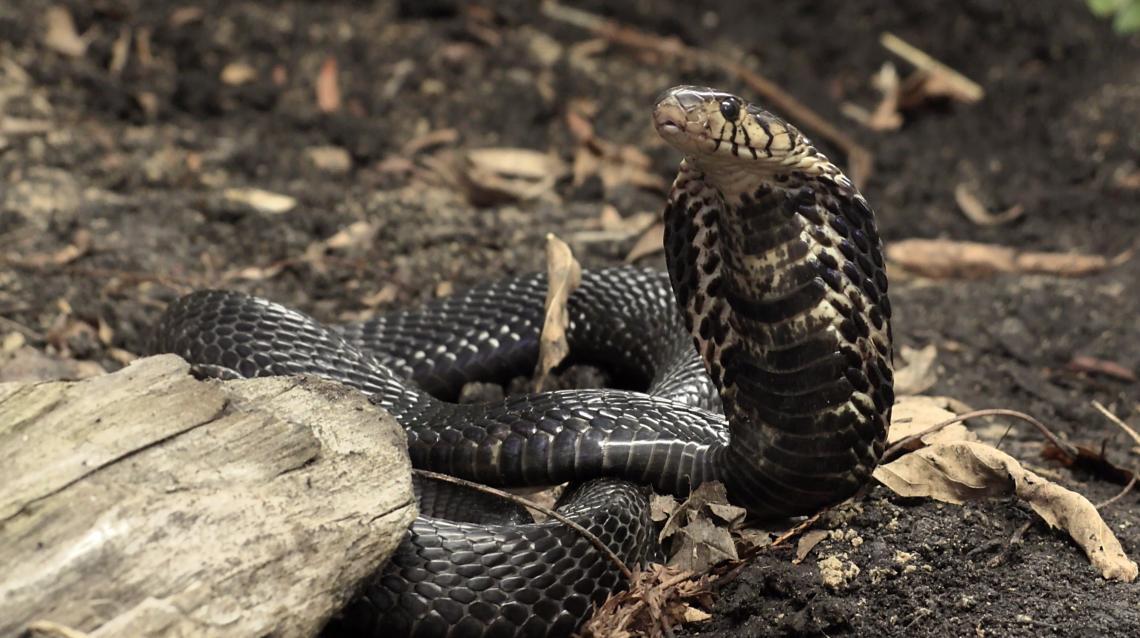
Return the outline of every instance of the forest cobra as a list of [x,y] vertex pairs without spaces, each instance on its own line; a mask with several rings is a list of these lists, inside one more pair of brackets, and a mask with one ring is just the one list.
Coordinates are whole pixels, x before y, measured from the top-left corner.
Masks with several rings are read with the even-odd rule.
[[[328,327],[295,310],[237,292],[208,291],[191,294],[169,307],[157,330],[156,351],[180,353],[202,373],[223,378],[306,373],[338,380],[365,392],[406,427],[412,464],[494,486],[577,483],[560,502],[559,510],[597,535],[628,563],[642,563],[654,549],[642,483],[681,496],[703,481],[723,481],[731,501],[764,518],[806,514],[851,495],[867,481],[882,451],[893,401],[890,311],[881,245],[872,210],[850,181],[793,126],[731,94],[683,85],[661,94],[652,113],[657,133],[684,155],[664,213],[667,274],[628,267],[588,271],[570,301],[572,359],[608,366],[623,389],[567,390],[510,397],[487,405],[454,403],[462,385],[472,379],[502,381],[534,368],[546,281],[540,274],[514,278],[362,323]],[[620,572],[585,539],[556,521],[535,523],[479,494],[459,494],[422,481],[417,484],[421,512],[392,559],[326,629],[326,634],[446,636],[566,636],[575,631],[594,606],[623,584]]]

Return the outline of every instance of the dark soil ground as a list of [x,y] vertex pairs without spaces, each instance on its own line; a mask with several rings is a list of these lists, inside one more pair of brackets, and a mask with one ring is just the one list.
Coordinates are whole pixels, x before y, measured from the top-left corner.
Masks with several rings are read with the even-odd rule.
[[[474,206],[469,191],[447,183],[444,159],[467,149],[497,146],[547,150],[569,163],[576,145],[565,116],[569,103],[587,100],[598,108],[592,124],[600,138],[644,151],[651,175],[670,180],[678,158],[650,130],[647,109],[659,90],[678,83],[710,84],[753,97],[739,78],[683,60],[590,41],[591,33],[545,16],[530,2],[260,2],[105,0],[63,2],[89,46],[79,55],[65,55],[46,43],[47,2],[6,0],[0,4],[0,332],[4,346],[0,377],[44,373],[46,353],[64,375],[116,368],[145,349],[147,332],[166,303],[195,287],[236,287],[298,307],[329,321],[362,318],[488,279],[541,268],[544,234],[565,237],[586,267],[620,262],[637,238],[634,232],[598,230],[604,203],[626,217],[662,208],[662,191],[593,178],[578,186],[565,177],[538,200]],[[972,240],[1029,249],[1114,256],[1135,245],[1140,196],[1140,40],[1117,35],[1078,1],[973,0],[961,3],[851,2],[692,3],[645,0],[614,9],[592,0],[576,6],[749,64],[852,135],[875,154],[874,172],[864,187],[888,243],[912,237]],[[1008,500],[961,507],[898,497],[874,488],[836,540],[825,540],[802,565],[791,565],[791,548],[769,551],[717,593],[713,619],[684,629],[693,635],[1140,636],[1140,585],[1104,581],[1065,534],[1048,530],[1025,505]],[[1100,450],[1122,468],[1137,462],[1132,443],[1090,405],[1095,399],[1132,424],[1140,424],[1140,342],[1140,258],[1085,278],[1014,274],[962,281],[897,277],[891,282],[897,345],[938,347],[937,381],[927,393],[954,397],[975,407],[1006,407],[1034,414],[1062,436]],[[878,42],[889,30],[985,86],[985,99],[972,105],[942,101],[907,112],[901,130],[874,133],[840,114],[844,101],[872,107],[879,97],[868,81],[891,56]],[[1001,447],[1043,474],[1099,502],[1121,491],[1121,485],[1043,459],[1040,434],[1016,425]],[[1140,490],[1102,510],[1127,552],[1140,555]],[[961,214],[952,193],[965,183],[992,211],[1023,205],[1025,214],[1012,223],[980,227]],[[252,187],[292,197],[296,205],[275,214],[225,195],[234,187]],[[830,555],[857,565],[860,573],[840,588],[823,586],[816,560]],[[340,100],[319,107],[316,87],[323,68],[336,79]],[[1073,369],[1076,356],[1117,364],[1108,374]],[[373,230],[337,242],[318,244],[346,228]],[[1026,521],[1033,521],[1018,544],[1009,541]]]

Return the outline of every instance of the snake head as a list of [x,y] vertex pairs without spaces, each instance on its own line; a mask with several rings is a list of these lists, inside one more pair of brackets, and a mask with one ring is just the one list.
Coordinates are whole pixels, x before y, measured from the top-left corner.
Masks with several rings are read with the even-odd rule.
[[811,166],[818,153],[798,130],[775,115],[734,95],[707,87],[677,86],[664,92],[658,97],[653,113],[654,125],[660,136],[700,168],[723,174],[731,167],[757,175],[782,173]]

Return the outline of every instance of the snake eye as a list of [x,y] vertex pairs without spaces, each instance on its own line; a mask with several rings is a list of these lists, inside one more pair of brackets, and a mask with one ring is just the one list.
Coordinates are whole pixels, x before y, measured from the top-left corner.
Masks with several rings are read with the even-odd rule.
[[734,121],[738,118],[740,111],[740,101],[734,97],[729,97],[724,99],[720,102],[719,109],[722,116],[727,120]]

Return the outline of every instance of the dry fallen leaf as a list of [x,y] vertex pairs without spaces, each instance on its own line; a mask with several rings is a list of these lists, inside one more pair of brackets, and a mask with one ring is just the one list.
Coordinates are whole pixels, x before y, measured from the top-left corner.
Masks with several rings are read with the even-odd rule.
[[[945,408],[946,401],[938,397],[916,396],[903,396],[895,403],[891,412],[891,423],[888,433],[888,444],[892,444],[927,430],[939,424],[955,418],[958,414]],[[962,423],[954,423],[920,437],[921,444],[929,444],[962,440],[977,440],[977,436]],[[914,449],[921,447],[917,444]]]
[[1015,260],[1016,272],[1052,274],[1075,277],[1090,275],[1120,264],[1131,258],[1132,250],[1130,249],[1112,258],[1106,258],[1101,256],[1070,253],[1023,252],[1016,255]]
[[464,157],[464,163],[459,175],[471,202],[476,205],[489,205],[505,201],[529,200],[544,197],[555,200],[554,185],[566,172],[565,163],[559,158],[551,154],[520,148],[486,148],[467,151]]
[[706,572],[709,568],[726,560],[738,560],[735,544],[731,534],[727,528],[718,526],[703,515],[697,515],[685,525],[677,530],[672,546],[676,549],[667,564],[674,568],[701,573]]
[[[701,513],[706,506],[713,505],[725,505],[741,510],[735,506],[731,506],[728,502],[726,489],[722,482],[716,481],[707,481],[691,491],[687,498],[672,510],[670,517],[663,527],[659,535],[659,541],[664,541],[673,535],[693,517]],[[744,516],[736,516],[734,512],[729,518],[742,520]]]
[[893,491],[904,497],[929,497],[949,503],[960,504],[985,498],[1016,495],[1023,500],[1051,526],[1064,529],[1083,550],[1104,578],[1133,582],[1138,574],[1137,564],[1128,558],[1112,531],[1104,522],[1094,506],[1083,496],[1051,482],[1027,470],[1014,458],[990,446],[978,442],[958,441],[933,445],[905,455],[893,462],[876,468],[874,477]]
[[[737,554],[730,528],[742,523],[746,515],[746,510],[728,503],[726,489],[722,483],[714,481],[703,483],[691,492],[687,499],[673,510],[658,536],[661,543],[669,542],[672,555],[668,562],[669,566],[685,570],[702,573],[712,566],[725,560],[737,560]],[[722,525],[713,521],[712,517],[719,519]]]
[[898,368],[894,374],[894,388],[896,396],[917,395],[932,387],[937,380],[937,374],[934,366],[937,356],[937,347],[933,344],[929,344],[921,349],[916,349],[902,345],[899,355],[905,366]]
[[980,278],[1002,273],[1036,273],[1075,277],[1089,275],[1119,264],[1131,257],[1131,250],[1111,259],[1100,256],[1075,253],[1056,253],[1022,252],[1010,247],[973,242],[946,240],[909,239],[894,242],[887,247],[887,256],[894,263],[911,272],[933,278]]
[[548,288],[545,303],[544,323],[540,338],[540,350],[538,367],[536,371],[536,389],[541,392],[549,383],[551,371],[560,364],[570,351],[566,336],[566,330],[569,324],[569,315],[567,304],[570,294],[577,288],[581,281],[581,268],[573,256],[570,247],[552,234],[548,234],[546,245]]
[[800,564],[820,542],[829,536],[829,531],[825,530],[809,530],[803,534],[796,546],[795,557],[792,561],[793,564]]
[[663,522],[668,519],[680,504],[676,498],[667,494],[659,494],[653,493],[650,498],[650,517],[655,522]]

